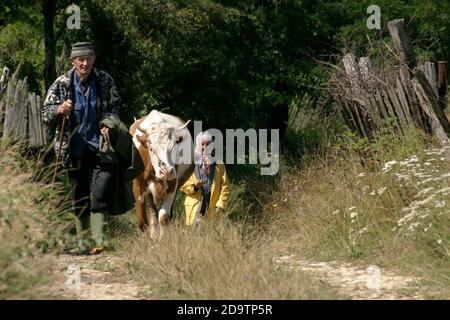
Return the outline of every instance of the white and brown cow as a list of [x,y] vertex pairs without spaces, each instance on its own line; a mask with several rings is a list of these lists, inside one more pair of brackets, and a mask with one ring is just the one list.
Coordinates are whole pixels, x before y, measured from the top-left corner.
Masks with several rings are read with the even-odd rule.
[[[162,235],[164,226],[168,224],[173,203],[179,186],[181,186],[193,172],[193,158],[192,137],[187,127],[189,121],[186,123],[177,117],[154,110],[146,116],[135,121],[130,128],[130,132],[146,168],[133,182],[133,191],[136,203],[137,215],[139,227],[144,230],[149,226],[151,237],[155,239],[157,224],[160,223],[160,235]],[[157,206],[161,207],[157,213]]]

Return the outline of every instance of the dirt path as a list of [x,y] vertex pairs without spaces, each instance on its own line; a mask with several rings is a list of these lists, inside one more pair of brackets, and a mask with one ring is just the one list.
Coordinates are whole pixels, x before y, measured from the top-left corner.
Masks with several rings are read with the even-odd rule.
[[[119,300],[152,299],[152,293],[149,287],[141,285],[128,274],[125,262],[118,257],[106,254],[91,256],[61,255],[54,258],[52,270],[55,276],[55,281],[51,286],[44,289],[51,299],[107,300]],[[384,270],[375,266],[356,266],[348,263],[328,262],[315,262],[302,259],[294,255],[278,257],[275,262],[290,268],[300,269],[313,277],[334,287],[342,294],[351,299],[425,299],[419,288],[417,278],[397,275],[390,271]]]
[[415,278],[397,275],[391,271],[385,270],[376,266],[356,266],[348,263],[328,262],[315,262],[302,259],[294,255],[278,257],[276,261],[281,264],[289,267],[299,269],[310,274],[321,281],[325,282],[336,288],[341,293],[351,299],[379,299],[383,300],[404,299],[424,299],[424,295],[420,292],[418,284],[419,280]]
[[96,256],[66,255],[55,256],[52,271],[55,276],[55,280],[53,284],[45,290],[51,298],[58,299],[103,300],[122,300],[151,299],[151,292],[150,288],[139,285],[126,271],[125,263],[117,257],[105,254],[95,255]]

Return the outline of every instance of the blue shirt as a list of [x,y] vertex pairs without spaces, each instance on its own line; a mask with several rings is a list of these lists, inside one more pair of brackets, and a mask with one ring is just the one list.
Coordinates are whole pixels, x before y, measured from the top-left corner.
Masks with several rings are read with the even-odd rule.
[[90,76],[86,84],[82,84],[75,71],[73,73],[73,79],[74,90],[73,113],[71,119],[71,126],[72,130],[76,130],[71,139],[71,154],[76,157],[80,158],[87,143],[98,149],[99,145],[99,140],[100,134],[96,110],[97,104],[97,91],[94,79]]

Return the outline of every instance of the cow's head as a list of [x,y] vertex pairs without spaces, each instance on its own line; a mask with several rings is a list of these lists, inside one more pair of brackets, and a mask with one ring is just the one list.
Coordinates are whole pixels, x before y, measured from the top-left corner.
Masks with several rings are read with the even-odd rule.
[[174,127],[167,123],[153,123],[148,128],[136,127],[145,135],[137,135],[138,141],[148,150],[151,162],[154,169],[155,175],[158,179],[168,180],[172,180],[176,178],[177,174],[174,161],[179,151],[179,147],[189,132],[185,129],[191,120],[178,127]]

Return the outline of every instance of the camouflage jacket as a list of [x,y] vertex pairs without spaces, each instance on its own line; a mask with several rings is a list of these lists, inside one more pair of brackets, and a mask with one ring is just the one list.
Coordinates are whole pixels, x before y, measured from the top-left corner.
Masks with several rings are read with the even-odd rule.
[[[53,145],[56,154],[59,149],[60,134],[62,125],[63,116],[57,113],[57,109],[63,102],[72,97],[73,84],[71,84],[71,80],[74,69],[74,68],[56,79],[49,89],[42,109],[42,115],[43,121],[51,130],[55,130],[55,135]],[[110,75],[104,71],[93,68],[92,71],[97,89],[97,118],[100,124],[102,118],[112,113],[118,116],[121,100],[114,82]],[[70,137],[75,128],[70,127],[70,121],[66,120],[60,159],[65,165],[70,165]]]

